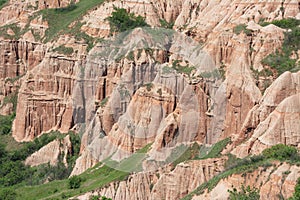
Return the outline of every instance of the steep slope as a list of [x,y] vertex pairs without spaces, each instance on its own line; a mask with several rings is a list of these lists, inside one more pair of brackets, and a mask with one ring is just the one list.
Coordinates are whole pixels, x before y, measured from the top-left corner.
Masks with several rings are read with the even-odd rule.
[[[299,147],[300,93],[299,51],[297,42],[299,23],[288,18],[299,18],[299,4],[297,0],[275,1],[206,1],[178,1],[160,0],[155,2],[126,0],[122,1],[68,1],[27,1],[11,0],[1,8],[0,15],[0,114],[11,117],[16,113],[11,135],[19,142],[27,142],[53,131],[65,133],[73,129],[81,138],[80,155],[71,174],[85,176],[88,169],[102,163],[118,170],[112,172],[122,176],[130,174],[127,180],[121,180],[104,187],[102,183],[115,182],[115,177],[97,184],[90,180],[83,191],[67,192],[71,196],[97,189],[80,197],[87,200],[91,195],[103,195],[116,199],[180,199],[225,170],[225,157],[182,163],[173,168],[179,162],[190,159],[203,159],[197,154],[206,154],[213,145],[226,138],[231,138],[232,142],[222,154],[231,153],[241,158],[260,153],[267,148],[280,143]],[[228,197],[227,190],[241,183],[245,185],[253,184],[260,189],[260,196],[275,199],[279,193],[287,199],[294,192],[286,187],[295,187],[299,169],[292,164],[278,164],[274,167],[259,168],[245,176],[232,175],[221,181],[217,186],[194,199]],[[116,8],[124,8],[129,12],[144,17],[149,26],[120,33],[112,33],[107,19]],[[65,147],[58,139],[27,158],[26,164],[34,166],[49,162],[54,165],[63,153],[65,161],[70,148],[69,141],[65,141]],[[132,159],[139,150],[146,147],[151,149],[141,157],[143,161],[138,167],[118,168],[116,163]],[[198,145],[195,155],[182,159],[194,144]],[[270,62],[270,54],[279,61]],[[277,186],[272,185],[273,181],[281,179]],[[283,170],[292,171],[287,177]],[[259,178],[255,180],[250,177],[257,174]],[[297,44],[285,42],[292,39]]]

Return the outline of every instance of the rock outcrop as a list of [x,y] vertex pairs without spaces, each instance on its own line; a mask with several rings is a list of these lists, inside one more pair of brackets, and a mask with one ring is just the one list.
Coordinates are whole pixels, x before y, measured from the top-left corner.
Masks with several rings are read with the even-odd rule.
[[[246,120],[240,136],[236,139],[240,141],[244,138],[251,138],[244,143],[237,146],[233,153],[240,157],[244,157],[250,153],[259,153],[264,149],[273,145],[280,143],[296,146],[298,146],[299,130],[299,105],[300,97],[299,97],[300,73],[294,73],[286,72],[279,77],[266,91],[259,104],[254,107],[249,113]],[[253,129],[253,135],[251,134]]]
[[69,135],[62,139],[57,139],[51,142],[45,146],[43,147],[38,151],[26,158],[25,163],[26,165],[35,166],[36,166],[49,163],[51,165],[56,165],[59,161],[59,159],[63,159],[61,160],[66,166],[68,165],[67,161],[67,157],[70,152],[72,146]]
[[213,200],[228,199],[229,195],[228,190],[233,190],[233,188],[240,190],[243,184],[246,188],[248,186],[259,189],[260,199],[273,199],[271,200],[280,199],[287,199],[292,196],[295,186],[300,175],[300,168],[297,166],[292,166],[286,163],[281,164],[277,164],[273,166],[266,168],[262,167],[255,171],[250,173],[248,173],[244,176],[241,174],[235,174],[229,177],[222,180],[217,184],[215,188],[208,192],[207,190],[201,195],[193,197],[193,200],[209,199]]
[[76,197],[77,199],[85,200],[94,195],[105,196],[109,198],[122,200],[128,199],[132,200],[137,199],[167,199],[165,200],[180,199],[192,191],[198,186],[211,178],[223,170],[224,159],[210,159],[206,160],[197,160],[191,161],[177,165],[175,169],[171,171],[168,168],[153,172],[137,173],[129,176],[126,181],[116,182],[109,185],[95,192]]
[[[117,161],[121,161],[147,145],[151,146],[142,168],[146,171],[130,175],[127,180],[113,183],[93,193],[117,199],[180,199],[223,170],[225,161],[221,158],[181,163],[175,169],[151,165],[150,161],[164,163],[174,150],[181,145],[202,144],[213,144],[230,136],[233,142],[226,151],[242,157],[252,154],[259,154],[263,149],[279,143],[300,147],[300,111],[300,72],[294,73],[286,72],[276,79],[272,76],[265,78],[274,83],[266,89],[262,87],[264,80],[258,79],[253,75],[266,68],[261,61],[268,55],[279,49],[283,43],[285,30],[274,25],[260,26],[261,22],[299,16],[299,4],[297,0],[273,1],[253,1],[229,0],[211,1],[205,0],[197,1],[193,0],[181,1],[160,0],[153,2],[144,0],[106,1],[97,5],[81,14],[68,26],[72,31],[58,31],[54,38],[48,38],[50,22],[38,11],[48,8],[61,8],[80,1],[66,0],[44,1],[26,0],[10,0],[0,11],[0,22],[2,34],[0,40],[0,114],[8,115],[14,112],[16,106],[16,118],[13,124],[12,135],[19,142],[31,140],[52,130],[67,132],[71,129],[82,133],[81,155],[78,159],[71,175],[77,175],[107,158]],[[252,184],[260,188],[262,198],[274,198],[278,193],[287,199],[293,191],[288,187],[294,187],[299,171],[297,167],[286,164],[277,164],[278,169],[274,172],[275,168],[259,169],[244,178],[240,175],[234,175],[220,182],[214,190],[196,198],[227,198],[229,193],[220,192],[223,187],[225,191],[242,183],[246,185]],[[134,14],[143,16],[150,27],[139,28],[111,37],[109,24],[106,19],[113,11],[115,7],[124,8]],[[69,139],[65,137],[63,148],[58,140],[54,141],[41,149],[26,160],[26,164],[33,166],[49,162],[54,165],[62,151],[66,157],[70,145]],[[174,25],[172,29],[158,29],[163,24]],[[65,55],[58,50],[72,48],[72,52]],[[17,97],[18,103],[7,101],[9,97]],[[292,58],[299,58],[300,52],[293,52]],[[258,179],[254,180],[252,175],[258,175]],[[274,181],[279,181],[279,185],[273,185]],[[99,38],[106,38],[95,44]],[[284,171],[292,171],[288,176]],[[166,169],[159,172],[160,167]],[[237,32],[236,27],[242,28]],[[85,199],[88,195],[79,198]]]

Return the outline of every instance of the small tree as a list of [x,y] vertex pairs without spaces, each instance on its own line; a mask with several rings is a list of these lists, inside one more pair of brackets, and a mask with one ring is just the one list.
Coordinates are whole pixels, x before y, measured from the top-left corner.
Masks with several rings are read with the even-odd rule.
[[80,187],[82,180],[80,177],[75,175],[75,176],[70,177],[69,180],[69,189],[76,189]]
[[113,11],[111,16],[106,19],[109,21],[112,33],[113,32],[121,32],[136,28],[136,27],[140,27],[147,26],[149,25],[145,22],[145,20],[146,19],[139,15],[140,16],[136,16],[132,13],[128,13],[126,9],[122,8],[118,8],[114,7],[114,11]]

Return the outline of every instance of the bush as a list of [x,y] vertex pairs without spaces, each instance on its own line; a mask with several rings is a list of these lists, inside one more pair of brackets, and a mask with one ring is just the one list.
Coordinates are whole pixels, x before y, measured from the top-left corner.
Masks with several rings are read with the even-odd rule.
[[293,160],[297,157],[298,153],[297,149],[294,147],[289,146],[282,144],[278,144],[271,147],[272,148],[265,149],[262,153],[263,157],[266,158],[272,158],[277,159],[281,161],[289,160]]
[[0,200],[15,200],[17,196],[17,193],[12,189],[6,188],[4,189],[0,189]]
[[104,196],[103,197],[102,195],[101,200],[113,200],[110,198],[108,198]]
[[297,183],[295,187],[295,191],[292,197],[288,199],[291,200],[299,200],[300,198],[300,178],[298,178]]
[[15,117],[15,114],[11,114],[13,115],[5,116],[0,115],[0,125],[1,123],[0,130],[0,135],[5,135],[10,133],[11,132],[12,124],[13,121]]
[[0,170],[0,185],[5,186],[11,186],[20,183],[27,178],[28,178],[31,173],[31,171],[30,167],[26,166],[20,161],[11,161],[7,159],[8,160],[2,160]]
[[160,21],[161,27],[168,29],[172,29],[174,25],[174,21],[168,22],[166,20],[162,19],[158,20]]
[[176,70],[177,72],[185,74],[189,76],[190,76],[192,72],[196,69],[194,66],[191,66],[187,65],[183,66],[180,64],[181,60],[174,60],[172,64],[172,68]]
[[55,51],[61,54],[69,55],[73,54],[74,50],[72,47],[66,47],[63,45],[61,45],[52,50]]
[[71,150],[72,151],[68,152],[67,159],[69,170],[71,172],[75,164],[77,158],[78,158],[80,151],[81,139],[78,134],[71,132],[69,132],[71,144],[72,144]]
[[118,8],[114,7],[114,11],[111,16],[106,19],[109,21],[109,22],[111,29],[112,32],[121,32],[136,28],[137,27],[141,27],[148,26],[148,25],[143,17],[139,15],[140,16],[134,16],[134,14],[130,13],[127,12],[126,9],[122,8]]
[[286,19],[282,20],[279,20],[271,22],[271,23],[281,27],[284,28],[288,28],[292,30],[285,32],[285,36],[282,48],[282,50],[269,55],[264,59],[262,61],[263,64],[271,67],[277,71],[279,76],[280,75],[286,71],[297,72],[300,68],[299,63],[296,63],[297,59],[291,59],[291,56],[293,52],[297,52],[300,48],[299,37],[300,39],[300,27],[297,26],[300,24],[300,20],[292,19]]
[[76,176],[71,176],[73,177],[69,178],[69,183],[68,181],[69,187],[69,189],[76,189],[80,187],[82,181],[81,177],[74,175]]
[[250,30],[246,28],[248,26],[244,24],[240,24],[238,25],[235,27],[234,26],[233,32],[238,35],[242,32],[243,32],[248,36],[250,36],[252,34],[252,30]]
[[230,194],[229,200],[259,200],[260,198],[259,192],[258,189],[255,188],[251,189],[250,186],[244,187],[246,186],[242,185],[241,191],[238,192],[236,188],[233,189],[233,191],[228,190],[228,191]]
[[287,29],[290,28],[290,29],[295,27],[299,25],[300,25],[300,20],[299,20],[292,18],[286,18],[288,19],[276,20],[275,20],[271,22],[265,22],[261,23],[262,26],[266,26],[270,24],[273,24],[281,28]]

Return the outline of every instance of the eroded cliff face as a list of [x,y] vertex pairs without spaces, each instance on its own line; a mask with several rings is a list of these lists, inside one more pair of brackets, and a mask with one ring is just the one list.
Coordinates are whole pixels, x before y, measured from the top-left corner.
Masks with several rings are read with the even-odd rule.
[[300,175],[298,166],[292,166],[286,163],[281,164],[277,163],[270,167],[262,167],[255,171],[244,175],[240,174],[235,174],[231,176],[220,181],[215,188],[208,192],[207,190],[202,194],[198,196],[193,197],[194,200],[209,199],[228,199],[229,195],[228,190],[233,190],[233,188],[240,190],[241,185],[248,186],[252,188],[257,188],[260,190],[259,194],[261,199],[278,199],[282,198],[287,199],[291,197],[294,191],[295,186]]
[[0,74],[0,83],[1,87],[0,98],[0,112],[5,115],[11,114],[13,111],[13,106],[11,102],[9,103],[5,102],[5,97],[9,99],[17,95],[21,82],[19,79],[26,74],[27,71],[32,69],[33,67],[37,65],[43,60],[46,50],[44,46],[40,44],[23,41],[2,40],[1,42],[0,69],[1,73]]
[[17,141],[31,140],[42,133],[52,130],[59,130],[62,132],[67,132],[72,126],[72,100],[71,98],[74,82],[76,78],[75,74],[76,70],[75,66],[76,60],[67,58],[65,57],[51,56],[44,59],[42,63],[29,72],[23,79],[23,83],[20,88],[18,97],[17,116],[13,127],[14,137]]
[[60,160],[60,156],[62,156],[61,160],[67,168],[68,163],[67,162],[67,157],[71,150],[72,146],[69,135],[62,139],[57,139],[49,143],[43,147],[38,151],[26,158],[25,163],[26,165],[35,166],[36,166],[49,163],[49,164],[54,166],[57,165],[59,160]]
[[79,199],[87,199],[93,195],[105,196],[109,198],[116,199],[165,199],[167,200],[183,198],[187,194],[194,190],[199,185],[210,179],[223,170],[225,159],[210,159],[206,160],[197,160],[191,161],[177,165],[172,171],[170,167],[166,167],[157,171],[151,172],[131,174],[126,181],[115,182],[100,190],[77,197]]
[[[1,39],[0,62],[0,114],[8,115],[14,112],[14,104],[5,102],[5,98],[17,94],[18,101],[13,129],[13,137],[18,141],[29,141],[52,130],[67,132],[71,129],[82,133],[81,155],[77,160],[72,175],[80,174],[89,168],[108,158],[119,162],[146,145],[151,145],[151,150],[147,153],[148,159],[163,163],[180,144],[189,145],[195,142],[202,144],[212,144],[230,136],[233,142],[226,151],[242,157],[252,154],[259,154],[263,149],[279,143],[299,146],[299,100],[300,74],[287,72],[275,80],[273,76],[258,79],[254,76],[255,70],[260,71],[267,67],[260,62],[268,55],[281,48],[285,30],[273,25],[263,27],[258,24],[262,20],[270,21],[290,17],[299,17],[299,1],[291,0],[282,2],[234,1],[225,0],[217,1],[175,1],[163,0],[154,2],[142,1],[106,1],[89,10],[79,20],[82,24],[77,31],[81,31],[94,39],[98,37],[108,39],[98,43],[90,51],[90,45],[70,33],[59,35],[50,41],[43,41],[50,24],[37,11],[47,8],[60,8],[69,5],[72,1],[10,1],[0,12],[0,25],[17,25],[26,32],[17,39],[9,39],[19,34],[13,27],[6,28]],[[128,180],[114,183],[93,193],[117,199],[179,199],[192,191],[198,186],[223,170],[224,160],[220,159],[197,161],[180,164],[173,170],[166,167],[164,171],[154,172],[160,167],[144,163],[143,170],[153,172],[140,172],[129,176]],[[215,189],[196,198],[227,198],[229,194],[220,192],[222,188],[226,191],[233,185],[237,187],[240,183],[253,184],[260,188],[262,199],[266,197],[275,199],[277,194],[282,194],[286,198],[291,196],[294,186],[298,177],[298,167],[278,164],[278,171],[260,169],[244,177],[234,175],[220,182]],[[161,20],[174,24],[173,30],[141,28],[110,38],[110,27],[106,19],[114,11],[114,6],[126,9],[132,13],[143,16],[151,27],[161,26]],[[68,145],[62,150],[56,140],[27,159],[27,164],[35,165],[47,162],[56,163],[58,152],[65,151]],[[74,49],[70,54],[56,51],[61,46]],[[266,176],[271,177],[273,181],[282,180],[279,186],[273,186],[271,180],[267,180]],[[237,32],[233,28],[244,23],[244,30]],[[293,171],[286,178],[281,168]],[[265,78],[272,83],[270,87],[264,86]],[[70,30],[76,26],[75,22],[69,25]],[[49,158],[41,159],[45,151]],[[257,175],[260,179],[254,180],[251,175]],[[79,198],[87,199],[90,193]],[[294,52],[295,58],[300,53]]]

